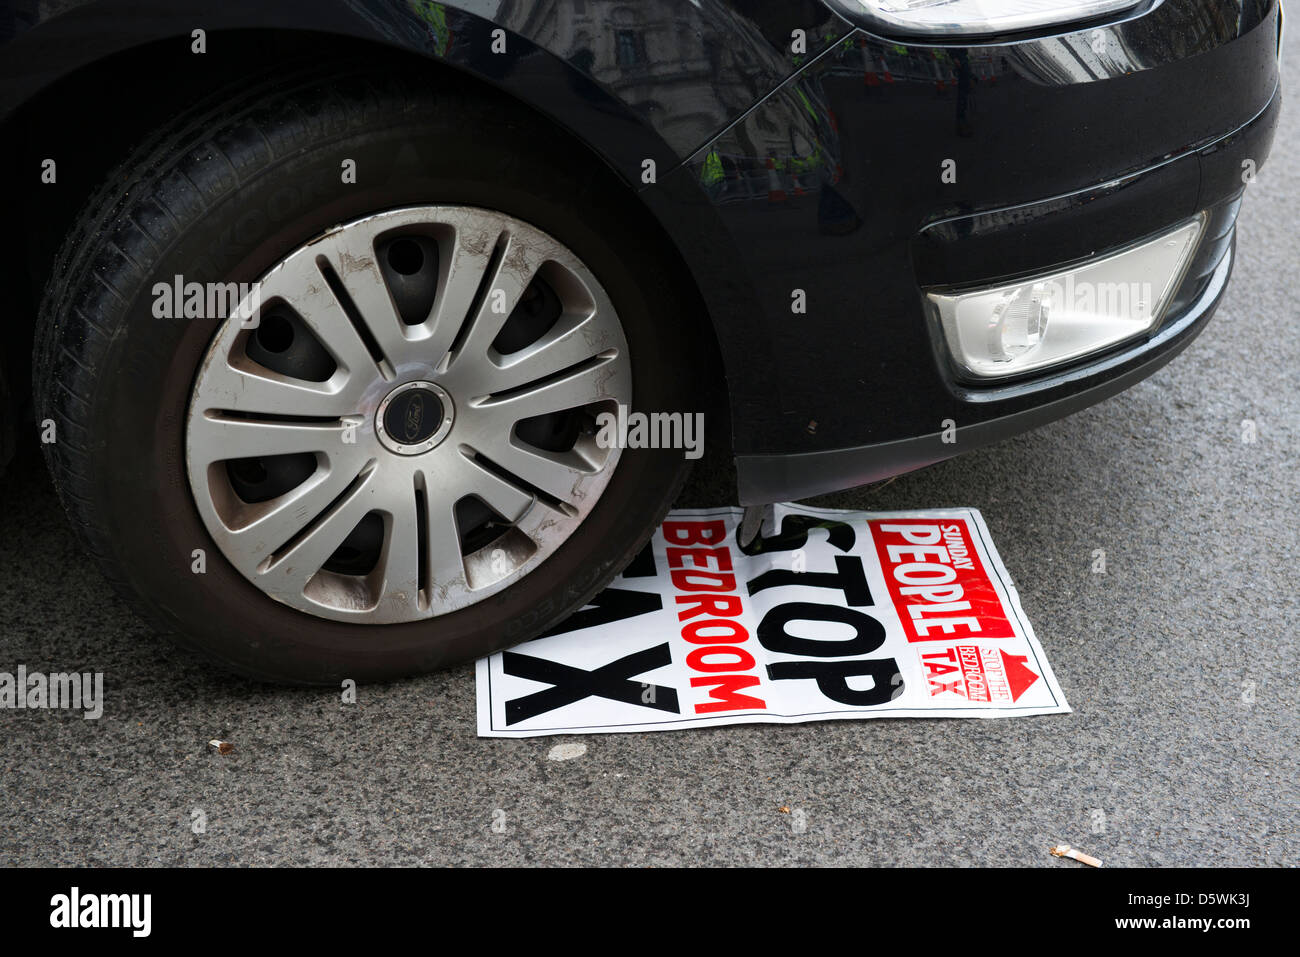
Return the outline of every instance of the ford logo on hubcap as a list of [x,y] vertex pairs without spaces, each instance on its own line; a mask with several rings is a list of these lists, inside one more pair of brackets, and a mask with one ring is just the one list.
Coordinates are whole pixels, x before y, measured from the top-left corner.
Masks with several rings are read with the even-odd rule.
[[405,420],[405,430],[404,437],[407,442],[415,441],[420,436],[420,432],[423,408],[423,398],[417,393],[413,393],[414,397],[407,405]]
[[414,388],[399,393],[393,396],[383,416],[383,430],[395,441],[403,445],[417,445],[426,441],[437,431],[444,414],[443,406],[437,395],[425,388]]

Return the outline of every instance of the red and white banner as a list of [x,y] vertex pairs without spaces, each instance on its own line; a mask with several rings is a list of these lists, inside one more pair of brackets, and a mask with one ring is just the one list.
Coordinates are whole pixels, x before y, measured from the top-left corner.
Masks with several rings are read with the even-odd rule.
[[743,551],[736,542],[741,509],[685,510],[671,513],[633,564],[590,604],[547,635],[477,662],[479,735],[497,737],[669,730],[724,724],[892,717],[1001,717],[1070,711],[978,511],[967,508],[872,514],[777,504],[758,541]]

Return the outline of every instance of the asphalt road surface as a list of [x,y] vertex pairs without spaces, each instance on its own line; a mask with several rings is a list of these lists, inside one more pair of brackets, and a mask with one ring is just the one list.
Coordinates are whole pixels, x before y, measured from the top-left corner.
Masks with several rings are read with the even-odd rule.
[[[974,506],[981,510],[1075,713],[1003,720],[876,720],[781,726],[750,725],[667,733],[511,740],[476,737],[473,667],[361,690],[357,705],[343,705],[337,692],[274,689],[227,677],[169,644],[125,609],[72,539],[37,456],[29,449],[0,482],[0,670],[103,671],[107,706],[100,721],[55,711],[0,711],[0,864],[795,864],[1083,866],[1049,857],[1048,846],[1065,840],[1115,865],[1300,865],[1297,648],[1300,481],[1300,316],[1294,289],[1300,267],[1300,114],[1289,104],[1269,163],[1249,190],[1239,226],[1238,260],[1226,300],[1207,331],[1174,363],[1116,399],[1040,430],[876,488],[826,496],[812,504],[859,509]],[[681,505],[728,505],[725,469],[700,469]],[[558,743],[587,745],[583,755],[558,762],[550,753]],[[1300,30],[1288,37],[1289,75],[1300,69]],[[212,737],[235,743],[229,756],[208,751]],[[1093,572],[1093,551],[1105,549],[1106,574]]]

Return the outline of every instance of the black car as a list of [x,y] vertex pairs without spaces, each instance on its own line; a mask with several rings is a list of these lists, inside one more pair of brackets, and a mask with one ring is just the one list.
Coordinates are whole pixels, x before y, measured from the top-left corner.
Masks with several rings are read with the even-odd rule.
[[6,445],[39,441],[70,520],[113,584],[158,626],[243,674],[298,683],[375,678],[436,668],[530,639],[581,607],[635,556],[676,497],[704,435],[733,454],[746,541],[762,506],[881,480],[1046,422],[1113,394],[1160,368],[1204,328],[1228,284],[1239,203],[1268,151],[1280,107],[1278,0],[222,0],[0,0],[0,103],[7,168],[4,236]]

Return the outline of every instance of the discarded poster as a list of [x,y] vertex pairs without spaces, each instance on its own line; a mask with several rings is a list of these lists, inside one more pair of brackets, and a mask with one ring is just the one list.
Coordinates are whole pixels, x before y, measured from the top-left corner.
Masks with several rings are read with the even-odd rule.
[[669,515],[636,560],[588,605],[545,635],[476,663],[479,735],[500,737],[672,730],[740,723],[781,723],[886,717],[998,717],[1063,713],[1070,710],[978,511],[964,508],[872,513],[774,505],[756,541],[743,550],[738,541],[739,508],[680,510]]

